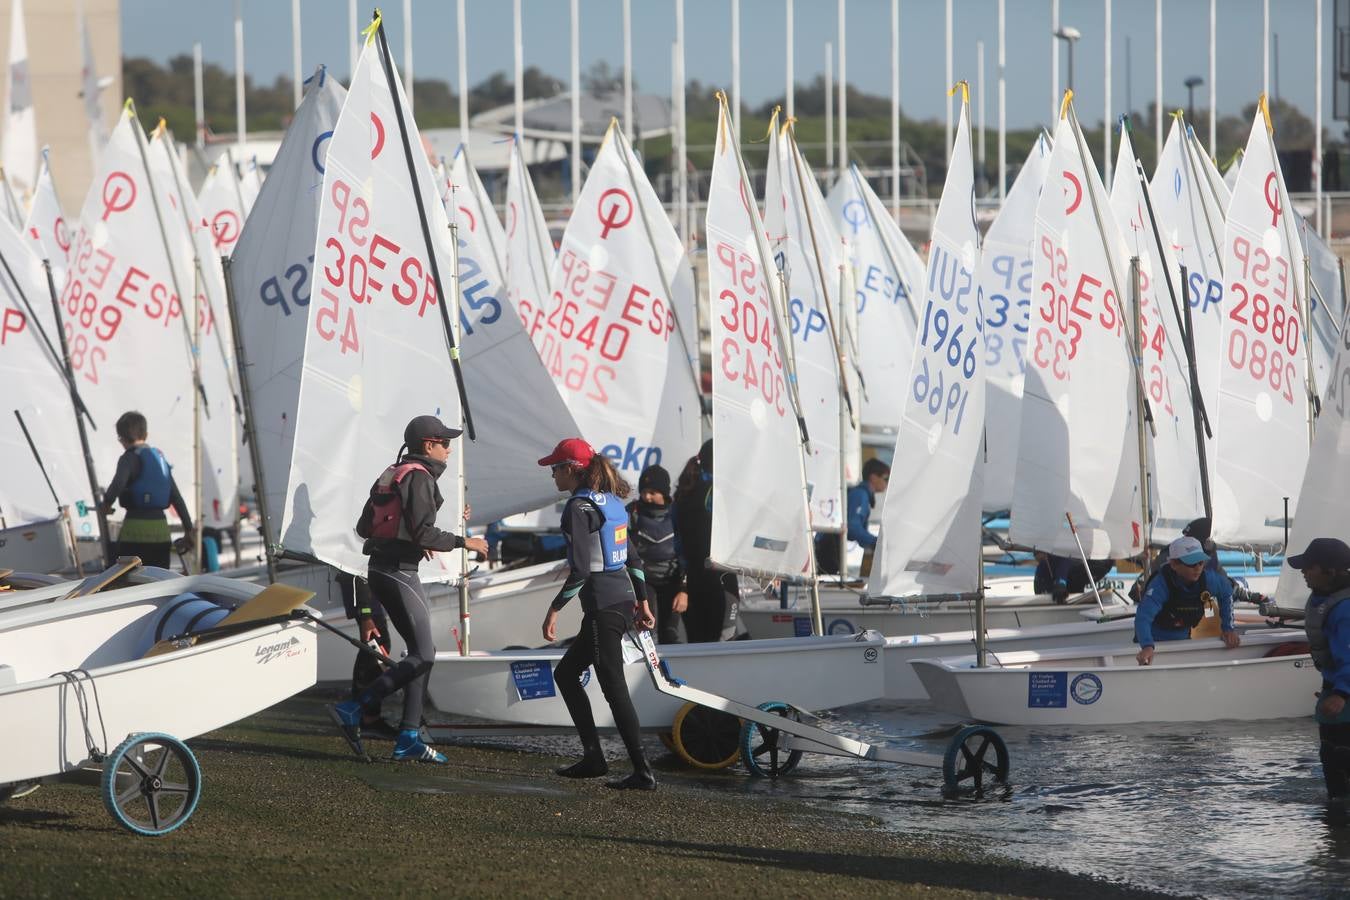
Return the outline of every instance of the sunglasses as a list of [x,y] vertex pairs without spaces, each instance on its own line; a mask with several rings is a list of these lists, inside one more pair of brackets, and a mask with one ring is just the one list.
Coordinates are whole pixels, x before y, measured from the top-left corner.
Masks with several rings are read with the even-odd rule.
[[550,466],[551,473],[555,475],[562,471],[563,471],[570,467],[570,463],[557,463]]
[[436,444],[446,449],[449,449],[451,445],[451,439],[433,439],[427,441],[427,443]]

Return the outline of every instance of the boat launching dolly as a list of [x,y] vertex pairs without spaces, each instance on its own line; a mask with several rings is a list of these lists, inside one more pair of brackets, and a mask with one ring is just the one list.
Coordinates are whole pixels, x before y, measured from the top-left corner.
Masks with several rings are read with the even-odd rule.
[[943,769],[944,793],[983,792],[987,782],[1006,784],[1010,762],[1005,741],[990,727],[977,725],[963,728],[953,737],[944,754],[896,750],[832,732],[807,720],[816,718],[783,702],[770,701],[753,706],[691,686],[678,679],[662,661],[649,631],[630,632],[630,638],[641,652],[651,680],[658,691],[699,707],[741,719],[739,755],[752,775],[775,778],[793,771],[805,752]]

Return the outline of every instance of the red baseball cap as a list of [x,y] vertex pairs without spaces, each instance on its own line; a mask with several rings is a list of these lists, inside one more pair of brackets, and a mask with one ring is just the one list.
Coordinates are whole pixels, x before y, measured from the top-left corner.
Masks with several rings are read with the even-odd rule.
[[550,466],[562,463],[568,463],[583,468],[587,466],[596,455],[596,451],[584,440],[580,438],[569,438],[561,441],[557,444],[552,453],[538,460],[539,466]]

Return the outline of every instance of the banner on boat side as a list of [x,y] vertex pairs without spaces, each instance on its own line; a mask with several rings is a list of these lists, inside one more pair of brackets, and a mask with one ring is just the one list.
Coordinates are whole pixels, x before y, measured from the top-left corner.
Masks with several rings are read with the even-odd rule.
[[[365,571],[368,561],[353,528],[373,478],[396,458],[407,423],[417,415],[431,414],[453,427],[462,417],[441,293],[455,275],[448,222],[437,185],[397,77],[387,78],[382,43],[373,31],[362,53],[337,125],[327,147],[314,250],[314,271],[290,478],[280,534],[282,545],[357,575]],[[438,529],[458,533],[463,529],[452,468],[439,479],[445,501],[435,519]],[[422,563],[422,580],[443,581],[458,577],[458,554],[442,553]],[[436,283],[427,244],[428,234],[441,284]],[[452,452],[462,452],[462,439]]]

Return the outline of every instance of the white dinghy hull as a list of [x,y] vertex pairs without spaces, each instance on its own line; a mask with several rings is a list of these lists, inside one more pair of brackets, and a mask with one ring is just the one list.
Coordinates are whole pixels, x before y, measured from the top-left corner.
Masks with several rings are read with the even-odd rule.
[[[661,652],[673,675],[687,683],[753,705],[774,699],[805,710],[818,711],[874,700],[884,693],[884,670],[881,661],[884,641],[880,635],[874,634],[775,641],[739,641],[722,643],[662,645]],[[466,657],[439,652],[430,676],[429,693],[433,704],[444,713],[518,725],[572,727],[571,719],[551,677],[564,652],[558,649],[512,652],[474,653]],[[643,728],[669,730],[682,702],[655,689],[640,656],[624,666],[628,688]],[[591,669],[583,677],[598,728],[614,728],[613,718]]]
[[912,664],[936,707],[960,716],[1005,725],[1094,726],[1152,722],[1250,721],[1310,716],[1320,678],[1308,654],[1265,656],[1283,644],[1301,643],[1306,639],[1302,629],[1283,629],[1244,633],[1242,647],[1228,651],[1218,638],[1158,643],[1153,665],[1140,667],[1134,659],[1139,647],[1129,644],[1085,646],[1044,653],[1033,651],[1003,655],[998,666],[976,669],[973,658],[915,660]]
[[204,575],[144,584],[82,598],[17,610],[0,618],[0,716],[22,731],[22,738],[8,742],[0,760],[0,785],[68,772],[94,758],[94,748],[105,754],[133,732],[160,732],[186,740],[254,714],[314,685],[316,670],[315,624],[297,621],[262,626],[163,655],[141,659],[142,644],[175,598],[187,591],[237,606],[261,592],[255,585]]

